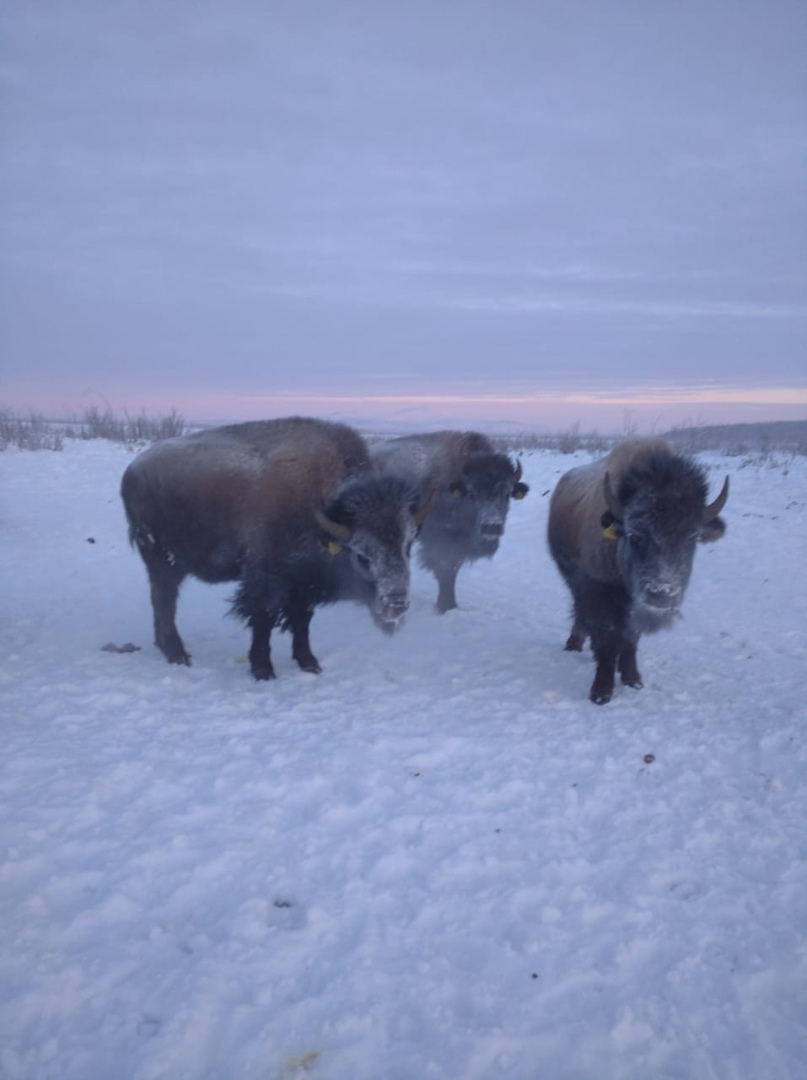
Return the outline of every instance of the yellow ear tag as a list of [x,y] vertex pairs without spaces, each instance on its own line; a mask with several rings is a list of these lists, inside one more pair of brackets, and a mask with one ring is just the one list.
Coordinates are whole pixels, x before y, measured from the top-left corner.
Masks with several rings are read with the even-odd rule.
[[460,499],[462,494],[460,490],[455,488],[451,493],[454,499]]
[[515,500],[521,500],[525,497],[525,493],[522,491],[515,491],[512,496]]
[[329,540],[327,544],[327,549],[332,556],[334,556],[341,552],[343,546],[334,540]]
[[609,540],[618,540],[618,535],[615,524],[611,523],[608,527],[603,530],[603,537]]

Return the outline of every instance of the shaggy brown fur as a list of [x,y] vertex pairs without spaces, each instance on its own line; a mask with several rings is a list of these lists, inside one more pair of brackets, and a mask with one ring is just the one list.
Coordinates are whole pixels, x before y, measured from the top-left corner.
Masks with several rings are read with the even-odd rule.
[[663,439],[639,438],[622,442],[604,459],[571,470],[561,477],[551,499],[548,526],[548,547],[574,598],[574,622],[565,649],[580,651],[589,635],[598,667],[589,697],[599,705],[611,699],[617,667],[624,683],[637,688],[643,685],[635,654],[641,634],[669,625],[678,614],[691,571],[696,542],[718,539],[726,528],[718,514],[728,495],[728,484],[713,505],[706,507],[707,484],[702,469],[679,455]]

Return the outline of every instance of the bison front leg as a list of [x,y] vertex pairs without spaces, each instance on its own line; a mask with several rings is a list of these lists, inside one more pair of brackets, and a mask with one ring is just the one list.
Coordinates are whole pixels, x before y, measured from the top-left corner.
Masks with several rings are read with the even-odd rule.
[[288,606],[288,625],[292,635],[292,656],[302,670],[311,673],[317,674],[321,673],[322,669],[316,657],[311,650],[309,636],[309,628],[314,610],[293,599]]
[[438,597],[436,603],[436,608],[438,613],[443,614],[458,607],[455,590],[457,573],[457,569],[453,568],[446,571],[442,571],[438,576]]
[[275,678],[275,672],[271,660],[270,637],[275,621],[273,617],[267,613],[262,612],[249,616],[248,623],[252,632],[252,640],[249,654],[250,670],[255,679],[263,681]]
[[618,668],[623,684],[639,689],[644,685],[637,664],[637,642],[631,641],[624,641],[618,662]]
[[575,608],[573,627],[570,634],[564,646],[564,651],[573,651],[582,652],[586,640],[587,634],[584,624]]
[[[625,668],[630,674],[635,668],[635,646],[631,648],[626,632],[629,602],[629,596],[623,587],[604,583],[591,583],[586,592],[584,606],[577,605],[575,628],[586,626],[590,629],[592,648],[597,666],[594,680],[590,689],[589,699],[596,704],[604,704],[610,701],[613,694],[617,664],[620,663],[620,674],[623,670],[621,658],[626,647]],[[584,609],[587,617],[581,618]],[[630,669],[631,654],[633,665]]]
[[591,686],[589,696],[591,701],[596,704],[606,704],[612,699],[615,680],[615,674],[618,651],[618,644],[615,638],[607,641],[595,641],[593,637],[593,647],[597,666],[594,680]]

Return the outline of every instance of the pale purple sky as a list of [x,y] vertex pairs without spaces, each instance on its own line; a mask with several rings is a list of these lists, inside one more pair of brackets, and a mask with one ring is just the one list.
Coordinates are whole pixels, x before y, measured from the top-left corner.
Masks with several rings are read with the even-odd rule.
[[104,402],[129,411],[179,409],[191,420],[224,420],[298,412],[354,418],[391,417],[413,423],[506,421],[558,430],[574,422],[608,431],[623,424],[807,417],[807,4],[802,0],[426,0],[139,0],[9,0],[0,6],[0,357],[3,405],[64,413]]

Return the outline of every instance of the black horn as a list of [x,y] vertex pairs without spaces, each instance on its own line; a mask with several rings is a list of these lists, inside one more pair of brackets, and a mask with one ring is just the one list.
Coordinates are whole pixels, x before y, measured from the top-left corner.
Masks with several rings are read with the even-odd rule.
[[330,536],[339,541],[346,542],[351,538],[352,532],[348,526],[330,519],[321,510],[317,509],[314,512],[314,516],[319,526]]
[[614,494],[611,486],[609,474],[606,472],[604,483],[604,493],[607,506],[608,509],[616,521],[622,521],[624,516],[624,509]]
[[435,486],[424,503],[412,514],[417,527],[419,529],[434,506],[437,500],[439,493],[439,489]]
[[704,509],[702,519],[704,524],[714,520],[724,507],[728,497],[729,491],[729,479],[727,475],[724,481],[724,483],[720,493],[716,499]]

